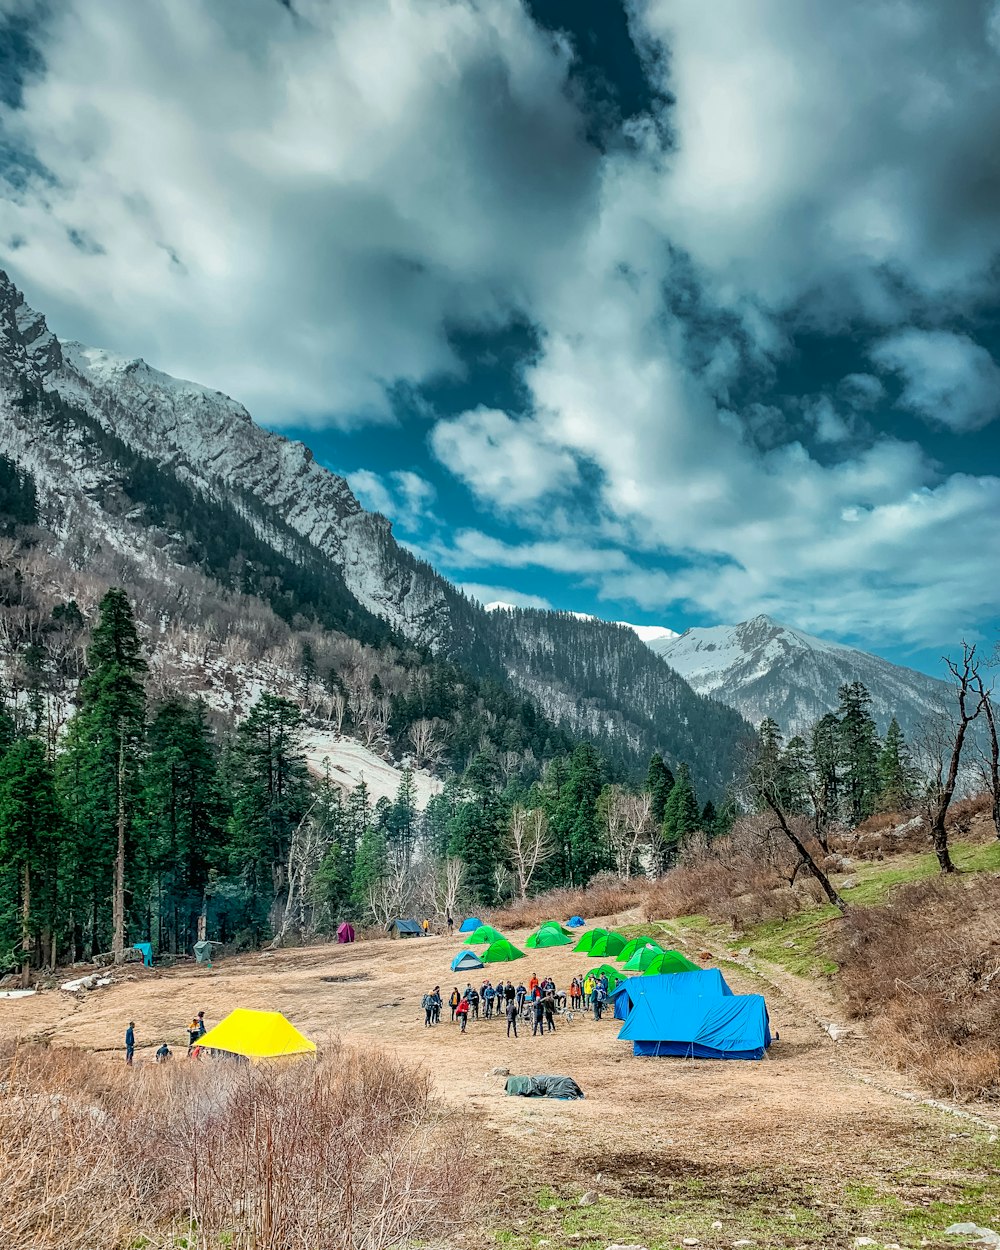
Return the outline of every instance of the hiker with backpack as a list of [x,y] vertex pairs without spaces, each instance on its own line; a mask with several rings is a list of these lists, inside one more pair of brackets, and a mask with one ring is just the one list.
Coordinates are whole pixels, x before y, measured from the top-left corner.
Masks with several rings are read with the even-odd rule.
[[421,1005],[425,1012],[425,1028],[431,1027],[433,1022],[434,1001],[432,994],[426,993],[421,1001]]
[[467,995],[468,1005],[471,1016],[474,1020],[478,1020],[479,1014],[480,995],[476,989],[472,988]]
[[510,1038],[512,1032],[515,1039],[518,1037],[517,1026],[518,1010],[514,998],[507,998],[505,1011],[507,1024],[507,1037]]
[[439,986],[435,986],[432,995],[433,1004],[432,1023],[436,1025],[440,1023],[442,1003],[442,998]]

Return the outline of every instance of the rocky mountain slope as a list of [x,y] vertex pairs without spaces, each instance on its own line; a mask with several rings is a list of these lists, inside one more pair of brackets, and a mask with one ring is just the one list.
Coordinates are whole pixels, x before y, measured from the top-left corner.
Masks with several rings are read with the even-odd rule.
[[767,716],[774,719],[788,736],[808,729],[818,718],[839,706],[837,691],[842,684],[860,679],[872,695],[872,712],[882,732],[894,714],[909,738],[916,736],[926,721],[949,709],[953,699],[947,683],[845,645],[829,642],[783,625],[763,614],[738,625],[691,629],[674,639],[656,639],[647,644],[687,681],[696,692],[730,704],[755,726]]
[[[168,556],[173,568],[196,567],[222,584],[261,597],[284,619],[306,618],[371,643],[408,642],[531,696],[545,715],[573,733],[591,735],[607,754],[637,773],[655,748],[676,764],[685,758],[701,791],[719,796],[738,768],[737,744],[751,732],[740,716],[725,706],[700,698],[622,627],[561,614],[489,613],[396,543],[386,518],[363,511],[344,479],[318,465],[308,448],[257,427],[244,406],[216,391],[163,374],[146,364],[75,343],[60,343],[4,274],[0,273],[0,451],[31,475],[38,493],[41,517],[68,560],[83,568],[96,552],[111,552],[131,567]],[[561,620],[573,623],[573,663],[554,661]]]

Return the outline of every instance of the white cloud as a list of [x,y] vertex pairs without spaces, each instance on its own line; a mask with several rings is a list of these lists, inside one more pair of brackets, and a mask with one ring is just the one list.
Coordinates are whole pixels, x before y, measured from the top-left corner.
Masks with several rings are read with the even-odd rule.
[[504,412],[481,407],[449,420],[439,421],[431,432],[431,446],[437,458],[481,499],[502,510],[516,509],[536,502],[546,495],[562,492],[578,483],[579,473],[575,459],[566,449],[550,442],[540,424],[530,419],[514,420]]
[[476,583],[460,583],[459,588],[467,595],[484,605],[496,603],[502,603],[521,608],[551,609],[552,603],[543,596],[522,592],[506,587],[501,587]]
[[908,329],[880,340],[871,351],[871,358],[878,367],[901,375],[904,384],[899,403],[927,421],[960,432],[978,429],[1000,416],[1000,369],[986,349],[965,335],[939,330]]
[[384,477],[364,468],[346,474],[351,489],[366,509],[379,512],[404,529],[413,532],[419,531],[427,520],[430,507],[435,502],[436,490],[432,484],[414,472],[408,470],[391,472]]

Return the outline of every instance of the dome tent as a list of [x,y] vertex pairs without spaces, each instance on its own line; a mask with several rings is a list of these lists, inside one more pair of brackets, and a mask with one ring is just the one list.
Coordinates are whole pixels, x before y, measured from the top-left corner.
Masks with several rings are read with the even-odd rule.
[[538,948],[554,947],[570,945],[572,941],[571,937],[554,928],[543,927],[532,933],[526,941],[526,946],[531,949]]
[[482,922],[478,917],[470,916],[463,921],[459,928],[459,933],[470,933],[481,927]]
[[642,972],[664,954],[661,950],[651,947],[640,947],[624,962],[623,966],[626,971]]
[[453,971],[462,971],[482,968],[484,965],[482,960],[476,952],[467,949],[459,952],[451,961],[450,968]]
[[240,1056],[254,1062],[276,1058],[315,1056],[316,1046],[279,1012],[237,1008],[197,1040],[197,1045],[202,1048]]
[[466,945],[490,944],[503,938],[499,931],[487,924],[480,925],[480,926],[466,938]]
[[702,971],[698,966],[681,953],[675,950],[667,950],[662,952],[642,968],[644,975],[652,975],[673,974],[696,971]]
[[634,995],[633,1004],[618,1037],[633,1042],[633,1053],[638,1056],[680,1056],[690,1058],[761,1059],[772,1042],[765,999],[759,995],[732,995],[717,969],[638,979],[629,986],[629,995]]
[[616,957],[627,943],[627,939],[619,933],[610,931],[594,941],[590,948],[589,953],[592,957]]
[[548,920],[539,925],[539,930],[544,929],[553,929],[565,936],[571,936],[568,929],[555,920]]
[[343,922],[338,927],[336,931],[336,936],[338,944],[342,944],[353,943],[356,939],[355,929],[349,922]]
[[501,937],[494,941],[482,955],[483,964],[488,964],[500,962],[509,962],[524,957],[524,953],[512,945],[507,939]]
[[621,962],[625,962],[633,956],[637,950],[647,947],[651,947],[657,952],[662,951],[662,947],[657,940],[651,937],[640,937],[630,940],[616,958]]
[[606,935],[608,931],[602,928],[595,928],[583,934],[574,948],[574,952],[578,952],[589,953],[594,943],[600,938]]
[[574,928],[583,927],[585,923],[582,917],[577,915],[570,918],[566,923],[566,928]]
[[584,981],[589,976],[597,978],[603,975],[608,978],[608,988],[609,996],[622,981],[626,980],[625,975],[612,965],[606,963],[597,966],[589,970],[584,977]]

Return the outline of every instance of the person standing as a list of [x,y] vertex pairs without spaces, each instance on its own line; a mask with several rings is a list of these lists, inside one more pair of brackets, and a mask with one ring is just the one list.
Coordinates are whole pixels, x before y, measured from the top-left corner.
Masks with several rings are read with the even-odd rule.
[[594,990],[595,980],[591,974],[587,974],[583,983],[583,1004],[585,1008],[590,1004],[592,995]]
[[599,1022],[602,1018],[604,1003],[606,995],[604,990],[599,982],[594,988],[592,998],[594,1014],[594,1019]]
[[199,1020],[196,1015],[191,1021],[187,1029],[189,1037],[189,1041],[187,1055],[190,1058],[194,1049],[198,1043],[198,1039],[200,1035],[200,1029]]
[[449,912],[446,917],[446,921],[449,935],[449,937],[452,935],[454,922],[452,917]]
[[536,974],[533,972],[528,984],[528,992],[530,996],[534,997],[535,990],[538,988],[539,982]]
[[436,1025],[440,1023],[442,1003],[442,998],[439,986],[436,985],[432,993],[433,1005],[432,1023]]
[[554,1016],[555,1001],[551,992],[547,992],[541,1000],[543,1006],[546,1029],[549,1032],[555,1031]]
[[495,990],[489,981],[487,981],[485,987],[483,995],[484,1003],[484,1013],[487,1020],[492,1019],[495,994]]
[[507,1037],[510,1038],[512,1032],[515,1039],[518,1037],[517,1024],[518,1012],[516,1004],[513,998],[509,998],[506,1002]]
[[478,1021],[479,1015],[480,996],[477,989],[473,988],[469,991],[468,998],[468,1004],[472,1018]]
[[434,1007],[432,994],[426,992],[422,1000],[421,1005],[425,1012],[425,1028],[429,1028],[432,1024],[433,1008]]
[[456,1014],[458,1006],[461,1001],[461,996],[456,986],[454,987],[449,997],[449,1003],[451,1010],[451,1022],[454,1023],[456,1019]]
[[197,1013],[198,1029],[198,1038],[204,1036],[207,1031],[207,1027],[204,1018],[205,1014],[204,1010]]
[[516,995],[518,1010],[520,1011],[523,1006],[527,992],[523,983],[519,983],[516,990]]
[[543,1001],[540,997],[536,997],[533,1002],[533,1019],[532,1036],[543,1034],[544,1012]]
[[469,1003],[467,998],[462,998],[457,1009],[457,1013],[460,1023],[460,1029],[462,1034],[466,1033],[467,1022],[469,1011]]
[[429,921],[426,917],[422,923],[423,936],[429,936],[429,927],[430,929]]
[[135,1025],[134,1021],[130,1021],[125,1034],[125,1050],[126,1054],[125,1061],[127,1066],[133,1066],[133,1062],[135,1046],[135,1035],[134,1031]]

